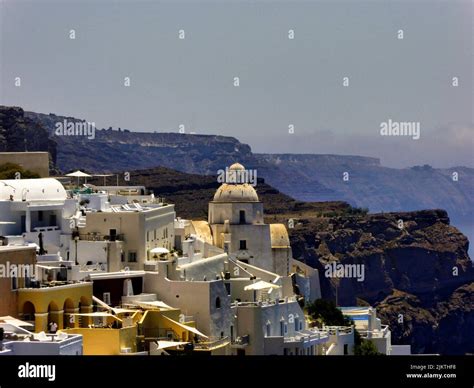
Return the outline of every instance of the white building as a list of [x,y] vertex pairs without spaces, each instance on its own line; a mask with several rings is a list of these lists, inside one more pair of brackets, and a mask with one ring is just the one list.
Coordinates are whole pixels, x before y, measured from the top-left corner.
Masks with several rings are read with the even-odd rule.
[[362,339],[369,340],[374,344],[379,352],[386,355],[407,355],[411,354],[411,350],[410,345],[391,345],[391,332],[388,325],[383,325],[381,321],[376,314],[376,309],[372,307],[341,307],[340,309],[344,315],[352,319],[355,325],[355,329],[360,333]]
[[60,331],[54,334],[47,334],[43,332],[39,333],[33,333],[23,328],[13,324],[0,322],[0,326],[4,331],[4,338],[3,343],[0,343],[0,355],[13,355],[17,356],[32,355],[83,355],[83,344],[82,335],[74,334],[67,334]]
[[0,213],[2,217],[2,225],[0,225],[0,234],[10,245],[32,243],[43,246],[44,250],[51,254],[64,253],[69,249],[69,244],[71,237],[71,228],[69,220],[77,211],[77,202],[68,196],[63,186],[58,180],[51,178],[35,179],[0,180]]
[[[208,222],[192,222],[193,234],[209,237],[211,244],[221,248],[233,258],[282,275],[287,275],[289,271],[289,261],[291,257],[291,249],[287,232],[285,226],[281,224],[273,224],[269,225],[264,223],[263,203],[259,199],[256,191],[253,186],[237,179],[236,183],[223,183],[216,192],[213,199],[209,204]],[[228,170],[238,174],[246,171],[242,165],[235,163]]]

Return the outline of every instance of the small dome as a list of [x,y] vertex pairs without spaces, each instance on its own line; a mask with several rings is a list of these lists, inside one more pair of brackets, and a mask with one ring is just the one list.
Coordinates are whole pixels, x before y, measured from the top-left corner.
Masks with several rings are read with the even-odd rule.
[[229,170],[234,171],[244,171],[245,169],[245,168],[242,164],[238,163],[236,163],[232,164],[229,168]]
[[242,184],[228,184],[224,183],[219,187],[214,196],[214,202],[257,202],[259,201],[257,193],[255,189],[250,185],[246,183]]

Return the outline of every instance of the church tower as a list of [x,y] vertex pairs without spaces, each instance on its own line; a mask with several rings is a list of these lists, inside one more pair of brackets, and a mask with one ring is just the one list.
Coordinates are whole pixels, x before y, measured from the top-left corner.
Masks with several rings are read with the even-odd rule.
[[208,220],[212,233],[215,245],[222,248],[232,257],[239,260],[282,275],[287,275],[291,250],[285,225],[277,224],[268,225],[264,223],[263,204],[259,199],[255,188],[248,182],[249,172],[238,162],[226,169],[226,179],[218,189],[209,205]]

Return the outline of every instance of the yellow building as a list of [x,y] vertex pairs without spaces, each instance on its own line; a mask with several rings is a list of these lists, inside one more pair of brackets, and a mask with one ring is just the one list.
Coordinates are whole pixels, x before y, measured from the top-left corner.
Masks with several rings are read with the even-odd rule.
[[[48,331],[50,322],[56,322],[58,330],[69,327],[74,327],[80,324],[74,317],[74,313],[88,313],[92,312],[92,282],[78,282],[68,284],[53,286],[43,286],[39,288],[24,288],[18,289],[18,309],[20,318],[27,321],[34,321],[36,332],[44,331]],[[83,326],[88,324],[88,318],[82,321]]]
[[128,318],[127,317],[121,318],[106,312],[91,313],[77,314],[78,317],[87,317],[91,319],[91,323],[86,327],[77,327],[64,330],[65,332],[73,334],[81,334],[83,337],[83,355],[115,355],[137,353],[137,327],[136,323],[132,317]]

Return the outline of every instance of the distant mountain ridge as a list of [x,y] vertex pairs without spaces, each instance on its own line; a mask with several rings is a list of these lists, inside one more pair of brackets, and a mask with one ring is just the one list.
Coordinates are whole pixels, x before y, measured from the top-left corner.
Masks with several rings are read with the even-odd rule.
[[[57,165],[63,172],[79,168],[92,172],[143,169],[161,166],[189,173],[211,175],[233,162],[238,161],[248,168],[257,169],[258,177],[264,177],[268,183],[296,199],[306,201],[342,200],[355,206],[369,208],[371,212],[390,211],[403,211],[441,208],[447,211],[454,223],[470,221],[474,218],[474,169],[466,167],[439,169],[426,166],[399,169],[382,166],[378,158],[359,156],[299,154],[263,154],[253,153],[249,145],[239,142],[236,138],[216,135],[197,135],[159,132],[151,133],[106,129],[96,131],[95,139],[90,140],[86,137],[54,136],[55,123],[62,120],[84,121],[76,118],[30,112],[25,112],[25,117],[44,126],[57,144]],[[459,178],[456,182],[453,178],[455,171]]]

